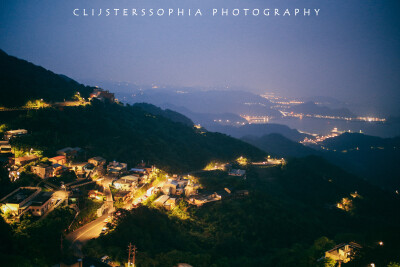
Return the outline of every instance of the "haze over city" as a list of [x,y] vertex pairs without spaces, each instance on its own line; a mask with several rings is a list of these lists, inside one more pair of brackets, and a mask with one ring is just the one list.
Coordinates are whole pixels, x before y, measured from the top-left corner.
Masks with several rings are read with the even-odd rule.
[[[329,96],[345,102],[360,104],[372,104],[375,110],[388,115],[400,115],[400,110],[396,104],[400,101],[399,79],[400,65],[400,36],[398,31],[400,23],[397,13],[399,6],[398,1],[285,1],[200,1],[98,1],[84,4],[80,1],[42,1],[38,2],[8,1],[0,10],[0,47],[8,53],[81,81],[120,81],[148,85],[154,84],[182,87],[232,87],[259,93],[272,92],[291,97]],[[170,8],[179,9],[203,9],[203,16],[143,16],[75,17],[72,10],[85,8],[149,9]],[[205,11],[212,9],[271,9],[290,10],[292,16],[212,16]],[[318,16],[293,16],[294,8],[320,9]]]

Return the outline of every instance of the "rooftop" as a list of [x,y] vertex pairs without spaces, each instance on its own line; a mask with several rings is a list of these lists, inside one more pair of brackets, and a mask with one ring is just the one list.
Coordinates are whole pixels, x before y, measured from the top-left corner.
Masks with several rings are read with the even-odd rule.
[[99,156],[95,156],[97,157],[93,157],[88,160],[91,160],[101,161],[105,160],[105,159]]
[[130,171],[137,172],[145,172],[146,170],[142,168],[131,168]]
[[70,165],[71,167],[84,166],[90,163],[86,162],[74,162],[76,163],[71,163]]
[[124,184],[131,185],[132,183],[132,181],[127,180],[123,179],[119,179],[115,181],[114,184]]
[[52,197],[52,193],[50,192],[41,192],[31,200],[31,206],[41,206],[45,203]]
[[135,175],[126,175],[128,176],[124,176],[119,179],[122,180],[137,181],[139,178],[139,176]]
[[51,167],[51,165],[49,164],[43,163],[39,163],[34,167],[39,167],[44,168]]
[[169,196],[167,195],[163,195],[161,196],[154,201],[154,204],[159,204],[163,205],[169,198]]
[[37,188],[32,188],[20,187],[14,191],[9,195],[2,199],[2,203],[18,204],[22,202],[26,199],[34,194],[36,191],[41,189]]
[[27,130],[23,129],[20,129],[16,130],[10,130],[5,133],[7,134],[14,134],[27,133]]
[[338,245],[337,245],[333,248],[332,249],[327,251],[328,252],[332,252],[337,250],[341,248],[346,246],[347,245],[353,248],[356,248],[361,249],[362,247],[362,246],[354,242],[350,242],[348,243],[342,243]]
[[21,161],[25,160],[29,160],[38,158],[38,156],[34,155],[26,155],[28,156],[24,156],[16,158],[17,159]]
[[51,160],[60,160],[65,159],[65,156],[61,155],[62,156],[56,156],[48,159]]

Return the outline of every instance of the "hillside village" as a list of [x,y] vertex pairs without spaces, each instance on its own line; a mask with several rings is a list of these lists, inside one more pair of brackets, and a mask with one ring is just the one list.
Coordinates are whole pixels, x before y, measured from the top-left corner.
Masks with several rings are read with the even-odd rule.
[[[109,226],[116,222],[111,220],[111,216],[115,219],[121,213],[121,209],[129,210],[145,203],[170,211],[177,205],[180,200],[184,200],[194,206],[198,207],[210,202],[219,201],[229,198],[242,198],[249,195],[249,190],[237,190],[225,187],[215,191],[208,190],[201,185],[195,176],[196,172],[206,172],[212,170],[218,170],[225,171],[227,175],[246,180],[246,169],[233,169],[230,163],[212,163],[207,168],[186,174],[168,174],[155,166],[142,161],[137,166],[129,166],[125,163],[114,160],[108,160],[100,156],[89,157],[84,149],[79,147],[67,147],[58,149],[55,155],[43,155],[32,149],[25,153],[18,151],[11,145],[12,141],[30,134],[27,130],[21,129],[6,131],[0,145],[1,158],[6,161],[4,166],[8,170],[10,182],[17,182],[23,173],[29,174],[36,180],[36,186],[30,186],[18,187],[10,192],[0,200],[2,214],[7,223],[19,222],[25,214],[30,214],[40,220],[60,206],[68,206],[76,211],[78,216],[85,207],[79,204],[79,199],[86,198],[94,201],[100,204],[96,210],[92,210],[91,219],[77,218],[88,223],[98,220],[103,221],[100,232],[95,233],[95,235],[106,234]],[[283,163],[282,159],[268,159],[264,162],[254,162],[254,166],[275,166]],[[241,157],[234,164],[247,165],[247,160]],[[76,231],[84,225],[79,222]],[[103,216],[108,216],[105,220]]]
[[[0,200],[0,208],[4,220],[11,225],[24,224],[27,218],[32,221],[41,221],[60,208],[67,207],[74,211],[74,218],[65,231],[65,237],[77,257],[83,257],[82,244],[115,231],[125,213],[143,206],[159,209],[168,214],[174,214],[184,220],[188,217],[182,209],[186,203],[194,208],[199,208],[208,203],[235,200],[243,201],[253,194],[249,190],[234,186],[241,181],[246,182],[249,167],[259,169],[286,165],[286,159],[269,156],[262,161],[253,162],[242,156],[231,162],[211,162],[202,169],[179,174],[169,173],[148,162],[138,159],[136,165],[129,165],[116,159],[105,158],[100,155],[93,154],[90,150],[75,146],[57,148],[54,154],[45,154],[40,150],[32,148],[28,149],[13,145],[22,137],[29,137],[33,133],[25,129],[6,129],[0,142],[0,158],[8,174],[11,185],[18,183],[22,176],[29,177],[32,185],[26,186],[11,187]],[[332,259],[336,262],[350,262],[354,254],[363,248],[358,243],[341,243],[330,249],[318,261],[324,262]],[[327,208],[342,210],[351,214],[354,209],[354,200],[362,198],[356,191],[344,196],[335,203],[328,203]],[[230,183],[203,184],[199,178],[203,175],[215,176],[216,172],[230,178]],[[111,93],[97,88],[91,96],[102,102],[110,103],[117,101]],[[86,100],[78,98],[76,101],[66,102],[65,105],[55,104],[58,109],[70,106],[87,105]],[[110,266],[120,266],[118,261],[114,261],[109,255],[95,260]],[[74,266],[75,262],[70,262],[67,266]]]
[[[114,161],[109,161],[99,156],[91,157],[86,160],[86,152],[80,147],[68,147],[60,149],[54,157],[39,157],[33,150],[27,155],[16,157],[11,153],[12,148],[8,141],[13,138],[28,134],[28,130],[22,129],[7,131],[1,144],[1,155],[8,155],[9,161],[6,166],[9,171],[9,176],[12,181],[17,181],[22,172],[30,172],[39,178],[38,183],[44,188],[38,187],[20,187],[11,192],[0,200],[4,214],[10,219],[17,220],[26,212],[32,211],[35,216],[42,216],[61,203],[70,203],[71,198],[83,187],[91,183],[99,187],[110,186],[114,193],[113,198],[121,202],[123,207],[132,208],[153,195],[161,195],[154,201],[155,205],[162,206],[170,211],[176,204],[177,198],[183,198],[193,205],[200,206],[208,202],[220,200],[226,197],[234,195],[245,195],[249,193],[244,191],[233,192],[226,187],[217,192],[198,193],[201,187],[191,175],[169,175],[153,166],[142,163],[129,169],[126,163]],[[232,169],[228,163],[222,167],[230,175],[246,179],[246,170]],[[88,190],[87,198],[102,199],[105,195],[104,190]],[[68,182],[63,179],[63,174],[72,172],[77,177],[72,181]],[[57,194],[59,192],[65,192],[65,194]],[[65,198],[56,198],[62,195]]]
[[[56,266],[84,266],[134,266],[137,245],[139,266],[174,266],[182,260],[197,266],[227,266],[242,260],[241,266],[251,266],[268,261],[271,267],[287,261],[286,266],[295,266],[298,258],[306,258],[311,265],[330,266],[353,263],[354,257],[372,249],[362,242],[366,232],[378,225],[386,230],[373,230],[374,236],[368,237],[373,249],[384,248],[394,251],[396,247],[382,232],[391,234],[390,226],[397,225],[392,213],[396,206],[396,199],[384,192],[316,157],[292,160],[284,155],[275,158],[247,143],[219,133],[210,132],[181,114],[146,104],[124,105],[110,92],[97,87],[81,87],[80,91],[70,88],[68,95],[34,100],[26,95],[22,106],[4,105],[0,110],[4,123],[0,125],[1,195],[0,199],[1,221],[4,233],[10,233],[9,242],[14,242],[15,255],[26,255],[29,267],[37,258],[43,260],[36,266],[48,266],[57,262]],[[50,249],[53,257],[42,254]],[[290,247],[299,241],[303,247]],[[341,235],[347,231],[353,232],[351,236]],[[387,207],[387,211],[381,212],[381,206]],[[274,257],[279,257],[278,263],[274,263]],[[290,255],[298,250],[299,256]],[[241,259],[241,252],[247,255]]]
[[[199,207],[207,203],[229,199],[237,199],[249,197],[249,190],[237,190],[232,187],[222,187],[217,190],[209,190],[202,185],[196,177],[196,173],[223,171],[228,176],[235,177],[240,180],[246,180],[246,165],[250,164],[257,168],[262,168],[282,165],[286,163],[284,159],[268,158],[261,162],[250,162],[242,156],[232,163],[220,163],[212,162],[202,170],[197,170],[184,174],[169,174],[149,163],[141,161],[135,166],[129,166],[125,163],[114,160],[108,160],[100,156],[89,157],[86,150],[79,147],[66,147],[58,149],[55,155],[45,155],[33,149],[24,153],[18,151],[11,145],[13,140],[30,134],[28,130],[22,129],[6,131],[0,143],[1,159],[7,159],[5,166],[9,174],[10,181],[17,182],[23,172],[29,174],[36,180],[36,185],[19,187],[11,191],[0,200],[2,215],[8,223],[20,222],[24,215],[28,214],[40,220],[59,207],[67,206],[76,211],[75,220],[70,224],[68,237],[74,243],[80,238],[74,238],[89,226],[99,223],[101,224],[89,232],[92,238],[101,235],[105,235],[115,228],[123,211],[137,208],[144,204],[163,209],[168,212],[174,210],[182,200],[195,207]],[[326,256],[321,259],[328,257],[348,262],[354,247],[358,250],[362,247],[357,244],[342,244],[326,252]],[[351,210],[351,200],[345,198],[340,202],[331,206],[347,211]],[[91,207],[90,211],[85,211],[88,201],[96,203],[95,208]],[[106,256],[102,261],[112,264],[110,257]],[[352,198],[360,197],[356,192],[351,194]],[[234,166],[244,167],[241,169]]]

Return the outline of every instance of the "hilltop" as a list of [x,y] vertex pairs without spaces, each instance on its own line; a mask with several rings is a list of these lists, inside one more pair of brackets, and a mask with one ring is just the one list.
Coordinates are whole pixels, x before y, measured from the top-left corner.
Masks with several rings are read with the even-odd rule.
[[93,87],[85,86],[63,75],[56,74],[42,67],[33,64],[29,62],[9,55],[0,49],[0,69],[2,70],[0,73],[0,107],[19,107],[23,106],[29,101],[41,99],[46,102],[55,102],[67,100],[71,100],[74,95],[78,92],[80,92],[81,96],[86,98],[93,91]]
[[262,137],[257,137],[249,135],[250,136],[245,136],[241,139],[265,151],[267,151],[273,155],[279,157],[304,157],[306,156],[322,154],[311,148],[303,145],[299,143],[293,141],[279,134],[275,133],[270,134],[261,136]]

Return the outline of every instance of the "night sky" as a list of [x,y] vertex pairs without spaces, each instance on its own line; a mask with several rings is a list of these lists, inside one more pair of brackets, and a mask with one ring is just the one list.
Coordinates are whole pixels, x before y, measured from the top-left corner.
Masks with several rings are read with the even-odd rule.
[[[244,87],[255,92],[270,91],[289,96],[332,96],[342,100],[365,103],[376,106],[384,106],[394,114],[399,115],[400,91],[400,1],[340,0],[280,0],[276,1],[212,0],[93,0],[89,1],[63,0],[40,0],[18,1],[3,1],[0,12],[0,48],[10,54],[79,80],[127,81],[142,84],[152,83],[181,86],[219,86]],[[172,8],[201,9],[203,16],[146,16],[142,17],[126,16],[75,17],[72,12],[75,8],[84,9],[114,8],[127,9]],[[251,8],[289,9],[292,13],[291,17],[273,16],[211,16],[211,8]],[[293,16],[294,8],[320,9],[319,16]]]

